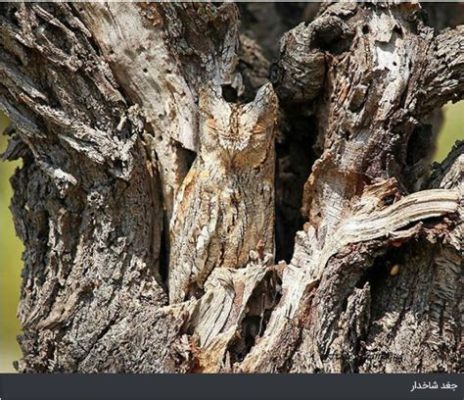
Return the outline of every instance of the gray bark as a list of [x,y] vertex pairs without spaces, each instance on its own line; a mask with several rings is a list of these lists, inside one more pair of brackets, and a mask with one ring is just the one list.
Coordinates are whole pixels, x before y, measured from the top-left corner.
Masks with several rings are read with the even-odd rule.
[[[269,19],[259,18],[260,5],[156,3],[9,3],[0,5],[0,107],[12,120],[9,145],[3,159],[23,158],[23,167],[14,173],[12,209],[18,234],[26,246],[19,313],[24,332],[19,339],[23,354],[17,369],[29,372],[463,372],[464,144],[459,142],[442,164],[430,167],[440,106],[464,97],[464,31],[451,16],[427,5],[434,27],[427,25],[420,4],[329,4],[307,7],[293,5],[290,14],[277,6],[266,10]],[[277,21],[267,37],[270,21]]]

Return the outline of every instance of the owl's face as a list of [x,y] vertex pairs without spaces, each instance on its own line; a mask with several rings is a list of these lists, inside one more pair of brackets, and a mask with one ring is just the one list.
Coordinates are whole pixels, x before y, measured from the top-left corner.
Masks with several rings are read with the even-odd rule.
[[260,89],[252,102],[245,104],[230,104],[212,90],[200,92],[200,155],[205,160],[224,163],[237,168],[248,166],[253,167],[261,163],[268,153],[274,139],[274,126],[276,121],[277,107],[277,99],[271,84],[266,84]]

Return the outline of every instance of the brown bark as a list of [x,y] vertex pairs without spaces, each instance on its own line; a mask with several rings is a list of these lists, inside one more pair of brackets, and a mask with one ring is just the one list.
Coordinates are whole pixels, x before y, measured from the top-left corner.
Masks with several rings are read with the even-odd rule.
[[[22,325],[20,371],[118,372],[463,372],[463,239],[464,145],[458,144],[442,164],[430,169],[439,107],[464,96],[463,27],[439,31],[426,23],[420,4],[326,4],[321,7],[292,5],[290,15],[275,5],[267,10],[269,20],[259,19],[259,5],[162,3],[53,3],[2,4],[0,8],[0,106],[13,122],[5,159],[23,158],[24,166],[14,175],[12,208],[18,233],[25,244],[22,294],[19,314]],[[429,17],[435,27],[445,27],[450,16],[428,5]],[[265,36],[270,21],[276,21],[271,35]],[[274,45],[281,34],[279,52]]]

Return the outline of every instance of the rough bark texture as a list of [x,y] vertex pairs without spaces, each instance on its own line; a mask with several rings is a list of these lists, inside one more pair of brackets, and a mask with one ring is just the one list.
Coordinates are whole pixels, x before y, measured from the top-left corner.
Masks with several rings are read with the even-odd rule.
[[410,372],[443,371],[463,372],[464,144],[459,142],[441,165],[430,166],[441,105],[464,98],[464,32],[457,14],[427,4],[428,20],[420,4],[293,4],[289,5],[152,3],[12,3],[0,5],[0,107],[11,118],[10,143],[3,159],[24,159],[12,180],[15,193],[12,206],[17,231],[25,245],[22,293],[19,314],[24,331],[19,340],[24,354],[17,367],[22,372]]

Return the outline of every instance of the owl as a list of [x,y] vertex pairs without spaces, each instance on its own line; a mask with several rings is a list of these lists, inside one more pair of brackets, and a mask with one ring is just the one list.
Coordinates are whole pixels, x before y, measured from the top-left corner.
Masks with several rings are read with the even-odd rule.
[[266,253],[274,254],[274,184],[275,164],[274,133],[278,108],[277,99],[271,84],[266,84],[258,91],[254,100],[246,104],[235,104],[226,102],[220,94],[211,89],[202,90],[199,95],[199,146],[196,158],[176,195],[170,227],[170,259],[168,275],[169,298],[171,303],[181,302],[193,297],[199,297],[203,292],[204,283],[215,268],[242,268],[248,263],[250,251],[260,248]]

